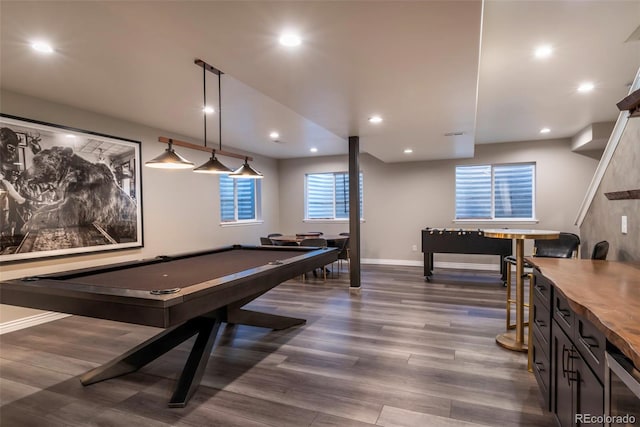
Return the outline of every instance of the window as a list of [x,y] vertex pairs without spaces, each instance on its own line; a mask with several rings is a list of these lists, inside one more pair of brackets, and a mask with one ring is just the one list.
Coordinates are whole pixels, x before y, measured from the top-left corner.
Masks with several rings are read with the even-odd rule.
[[534,200],[535,164],[531,163],[524,164],[490,165],[456,166],[456,220],[463,220],[480,219],[493,220],[511,219],[533,220],[535,215]]
[[237,179],[231,178],[225,175],[220,175],[219,180],[220,193],[221,221],[226,223],[231,222],[254,221],[259,220],[260,210],[260,180],[254,179]]
[[[307,174],[305,178],[306,196],[306,206],[305,219],[349,219],[349,175],[345,172],[339,173],[329,173]],[[360,216],[363,217],[362,204],[363,177],[361,172],[359,175],[360,197]]]

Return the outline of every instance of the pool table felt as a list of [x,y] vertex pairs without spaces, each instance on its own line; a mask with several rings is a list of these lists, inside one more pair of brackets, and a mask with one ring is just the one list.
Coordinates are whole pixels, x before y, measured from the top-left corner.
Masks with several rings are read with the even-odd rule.
[[117,270],[84,275],[70,279],[64,280],[68,283],[77,283],[135,290],[160,290],[178,288],[184,288],[203,282],[263,266],[275,261],[287,259],[307,254],[300,251],[238,250],[230,250],[156,263]]

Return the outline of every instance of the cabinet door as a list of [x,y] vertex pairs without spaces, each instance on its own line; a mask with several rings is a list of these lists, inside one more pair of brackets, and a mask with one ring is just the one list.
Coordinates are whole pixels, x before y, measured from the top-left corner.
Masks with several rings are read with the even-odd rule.
[[549,359],[547,355],[539,341],[538,334],[534,334],[532,340],[533,364],[533,372],[537,382],[545,404],[545,410],[549,411],[553,408],[550,407],[551,402],[550,395],[550,380],[551,376]]
[[[578,356],[574,361],[574,365],[576,373],[576,380],[573,384],[576,395],[576,414],[588,414],[598,416],[604,414],[604,388],[603,386],[582,357]],[[602,427],[603,424],[588,423],[589,426]],[[583,425],[579,420],[576,425]],[[581,419],[577,416],[577,420]]]
[[561,427],[567,427],[572,426],[574,422],[573,399],[573,388],[571,379],[576,377],[572,374],[574,359],[572,357],[572,352],[576,353],[573,349],[573,345],[562,329],[558,327],[557,323],[554,321],[552,329],[552,372],[553,390],[552,397],[552,409],[556,416]]

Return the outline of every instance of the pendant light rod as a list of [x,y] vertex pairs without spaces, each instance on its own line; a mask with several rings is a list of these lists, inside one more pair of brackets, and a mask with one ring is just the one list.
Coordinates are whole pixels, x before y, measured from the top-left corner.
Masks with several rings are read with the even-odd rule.
[[200,151],[211,153],[215,152],[218,155],[235,158],[243,160],[248,159],[249,161],[253,161],[252,157],[228,151],[215,149],[208,147],[178,140],[161,136],[157,138],[159,142],[167,144],[172,144],[175,146],[179,146]]
[[206,110],[207,106],[206,97],[206,70],[203,66],[203,105],[204,127],[204,146],[207,147],[207,129]]
[[222,72],[218,73],[218,106],[219,136],[219,150],[222,150],[222,118],[221,97],[221,78]]
[[[203,68],[203,87],[205,87],[204,94],[205,92],[204,101],[206,107],[206,83],[204,83],[206,79],[205,76],[206,71],[212,72],[218,76],[218,102],[219,142],[219,148],[218,152],[222,151],[222,122],[221,91],[221,75],[224,74],[222,71],[199,59],[195,59],[194,62],[197,65]],[[206,145],[206,120],[205,122],[205,147]]]

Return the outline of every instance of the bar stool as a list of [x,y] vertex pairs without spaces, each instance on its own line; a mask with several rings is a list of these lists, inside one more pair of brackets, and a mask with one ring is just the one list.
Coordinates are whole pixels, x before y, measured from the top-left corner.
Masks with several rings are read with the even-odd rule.
[[[516,265],[516,258],[513,256],[508,256],[504,258],[506,273],[506,330],[516,329],[517,325],[515,322],[511,324],[511,311],[512,307],[516,307],[517,300],[511,297],[512,293],[511,265]],[[531,291],[532,285],[532,281],[533,275],[531,271],[523,274],[523,279],[528,277],[529,286]],[[534,268],[528,261],[524,260],[523,267],[530,270]],[[531,293],[530,291],[529,302],[523,304],[525,308],[529,309],[531,302]],[[523,326],[527,327],[530,325],[529,321],[525,321]],[[535,253],[535,246],[534,251]]]
[[[532,257],[565,258],[577,257],[580,243],[580,239],[576,234],[564,232],[560,232],[558,239],[546,239],[542,240],[536,239],[534,243],[533,253]],[[505,259],[507,296],[506,301],[506,326],[507,330],[516,329],[516,324],[511,324],[511,307],[516,304],[516,300],[511,298],[512,281],[511,278],[511,266],[516,264],[516,257],[508,255]],[[523,279],[528,278],[529,286],[532,287],[533,276],[532,272],[533,266],[524,259],[523,267],[530,270],[523,274]],[[529,300],[529,304],[525,303],[524,307],[530,307],[531,300]],[[525,322],[523,326],[528,326],[529,322]]]

